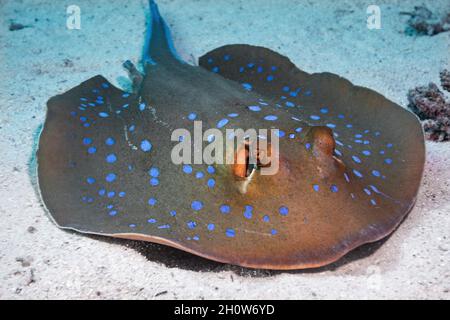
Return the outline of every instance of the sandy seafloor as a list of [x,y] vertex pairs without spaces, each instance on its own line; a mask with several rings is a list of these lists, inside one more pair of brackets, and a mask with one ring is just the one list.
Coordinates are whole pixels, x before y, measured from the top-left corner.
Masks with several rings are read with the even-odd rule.
[[[127,59],[136,61],[140,58],[144,37],[146,1],[107,1],[73,0],[69,1],[31,0],[14,1],[0,0],[0,151],[0,299],[70,298],[169,299],[239,298],[274,299],[363,298],[450,298],[450,143],[427,143],[427,162],[416,206],[398,229],[387,241],[361,247],[331,266],[316,270],[284,272],[256,271],[212,262],[159,245],[86,236],[58,229],[49,219],[37,195],[34,155],[39,129],[45,118],[48,97],[64,92],[96,74],[102,74],[116,85],[121,85],[126,74],[120,64]],[[398,15],[400,11],[411,11],[414,5],[427,4],[429,8],[444,13],[449,0],[427,1],[306,1],[252,0],[208,1],[160,0],[160,9],[171,26],[175,44],[181,56],[192,64],[204,53],[223,44],[246,43],[272,48],[288,56],[300,68],[308,72],[328,71],[341,75],[356,84],[376,90],[402,106],[407,104],[406,94],[408,89],[431,81],[438,82],[438,72],[445,67],[449,68],[449,32],[432,37],[411,37],[403,34],[407,17]],[[67,30],[65,9],[68,4],[78,4],[83,12],[81,30]],[[381,7],[382,30],[366,29],[366,7],[373,2]],[[33,27],[13,32],[7,30],[10,19]]]

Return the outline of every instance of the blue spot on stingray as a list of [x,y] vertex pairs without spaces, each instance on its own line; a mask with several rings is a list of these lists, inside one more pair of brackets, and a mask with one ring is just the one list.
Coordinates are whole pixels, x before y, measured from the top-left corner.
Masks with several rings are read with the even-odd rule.
[[112,209],[114,206],[110,204],[110,205],[107,206],[107,209]]
[[135,130],[135,125],[131,125],[129,128],[129,131],[132,132]]
[[216,66],[212,68],[212,72],[217,73],[219,72],[219,67]]
[[213,60],[214,59],[210,58],[207,60],[210,65],[213,61]]
[[107,154],[106,160],[108,163],[112,163],[116,162],[117,158],[115,154],[109,154],[108,156]]
[[259,73],[262,73],[263,71],[263,67],[259,66],[257,69],[258,74]]
[[363,176],[358,170],[354,169],[353,168],[353,172],[357,177],[362,178]]
[[276,135],[280,138],[284,137],[285,136],[285,132],[281,130],[277,130],[276,132],[275,130]]
[[92,143],[92,139],[90,138],[83,138],[83,143],[84,145],[88,145]]
[[295,105],[295,104],[289,101],[288,101],[284,104],[288,107],[294,107]]
[[207,228],[209,231],[213,231],[215,229],[215,225],[213,223],[209,223],[211,224],[208,224]]
[[249,91],[252,90],[252,85],[248,83],[243,83],[242,85],[244,88],[245,89]]
[[129,107],[129,104],[125,104],[121,107],[125,109]]
[[115,196],[115,192],[113,191],[111,191],[107,193],[107,197],[109,198],[113,198]]
[[115,144],[115,140],[112,138],[110,137],[105,140],[106,145],[111,146]]
[[360,158],[354,155],[352,157],[353,161],[357,163],[361,163],[361,162]]
[[250,106],[247,108],[251,111],[258,112],[261,110],[261,107],[259,106]]
[[336,155],[341,156],[342,156],[342,152],[340,150],[336,149],[334,151]]
[[230,59],[230,55],[228,54],[226,55],[224,55],[224,59],[225,61],[229,61]]
[[215,185],[215,180],[213,178],[209,178],[207,183],[208,187],[213,188]]
[[299,133],[303,130],[301,129],[303,128],[299,127],[294,130],[298,133]]
[[187,174],[191,174],[193,170],[192,167],[193,166],[187,165],[183,165],[183,172]]
[[228,205],[221,205],[220,207],[220,211],[225,214],[229,213],[231,210],[230,206]]
[[119,192],[118,196],[119,194],[119,197],[123,198],[126,194],[124,191],[120,191],[122,192]]
[[192,209],[196,211],[198,211],[202,209],[203,207],[203,203],[200,201],[196,200],[191,203],[191,205]]
[[239,71],[240,73],[244,72],[245,68],[244,67],[240,67]]
[[372,175],[376,177],[380,177],[381,175],[381,173],[377,170],[373,170],[372,173]]
[[150,185],[155,186],[159,185],[159,180],[156,178],[151,178],[150,181]]
[[141,150],[145,152],[149,152],[152,148],[152,144],[147,140],[142,140],[140,146]]
[[152,199],[151,197],[148,201],[148,204],[152,206],[156,205],[157,201],[156,199],[152,197]]
[[95,152],[97,151],[96,147],[89,147],[88,149],[88,153],[91,154],[97,153]]
[[154,224],[158,221],[156,219],[152,218],[150,219],[148,219],[147,222],[151,224]]
[[383,161],[387,164],[391,164],[392,163],[392,159],[388,158],[387,158]]
[[337,126],[336,125],[331,123],[329,123],[325,125],[328,126],[326,127],[333,129]]
[[106,177],[106,181],[108,182],[112,182],[116,180],[116,174],[112,173],[109,173]]
[[232,118],[238,117],[239,114],[237,113],[231,113],[227,115]]
[[170,227],[170,225],[168,224],[164,224],[166,225],[162,225],[158,226],[158,229],[169,229]]
[[96,180],[94,178],[90,177],[89,176],[86,180],[88,184],[94,184]]
[[204,173],[200,171],[198,172],[197,172],[195,176],[196,176],[197,179],[202,179],[204,177]]
[[285,92],[289,92],[290,88],[287,86],[285,86],[281,89]]
[[140,111],[144,111],[146,106],[145,103],[141,103],[140,105],[139,103],[139,109]]
[[107,88],[109,88],[109,84],[107,83],[102,83],[101,86],[106,89]]
[[211,174],[214,174],[215,172],[215,168],[213,166],[209,165],[207,168],[207,172]]
[[177,214],[175,210],[172,210],[168,213],[173,217],[177,216],[175,215]]
[[346,181],[346,182],[350,182],[350,181],[349,177],[347,173],[344,173],[344,177]]
[[273,75],[269,75],[268,77],[267,75],[267,81],[269,81],[269,82],[273,80],[274,78],[274,76]]
[[226,230],[226,236],[229,237],[235,237],[235,231],[234,229],[230,229],[230,228]]
[[362,138],[362,135],[360,134],[355,134],[355,136],[354,134],[355,138]]
[[278,117],[274,115],[268,115],[264,117],[265,120],[270,121],[274,121],[278,119]]
[[160,172],[158,168],[154,167],[152,167],[151,169],[150,167],[149,174],[150,176],[155,178],[158,177]]
[[244,216],[245,218],[250,219],[252,218],[253,212],[252,214],[253,208],[253,207],[249,205],[246,205],[245,207]]
[[190,222],[187,222],[187,225],[189,229],[193,229],[197,226],[196,222],[192,221],[188,221]]
[[109,116],[109,114],[105,112],[99,112],[98,115],[103,118],[105,118]]
[[328,112],[328,108],[321,108],[320,111],[322,114],[327,114]]
[[264,215],[263,217],[263,221],[265,222],[269,222],[270,221],[270,217],[268,215]]
[[317,192],[318,192],[320,188],[319,189],[319,185],[315,184],[313,186],[313,190]]
[[246,65],[250,68],[253,68],[254,67],[254,63],[249,63]]
[[376,201],[373,199],[370,200],[370,201],[372,205],[376,205]]
[[228,119],[224,118],[225,119],[221,119],[217,124],[217,128],[219,128],[219,129],[225,126],[229,121]]
[[370,156],[371,154],[372,153],[368,150],[363,150],[362,153],[366,156]]
[[115,210],[111,210],[108,214],[111,216],[113,216],[117,215],[117,211]]
[[106,194],[106,190],[105,189],[101,189],[98,191],[98,195],[100,196],[104,196]]
[[354,126],[351,124],[347,124],[346,126],[347,128],[351,128]]
[[296,138],[295,137],[295,134],[289,134],[289,138],[292,139]]
[[385,146],[388,148],[392,148],[393,146],[393,144],[391,143],[389,143]]
[[277,234],[277,230],[276,229],[272,229],[271,232],[272,235],[276,235]]
[[288,215],[289,210],[288,207],[284,206],[281,206],[279,209],[279,211],[280,215],[284,216]]
[[311,115],[310,118],[310,119],[315,120],[320,120],[320,116],[315,115]]
[[191,120],[195,120],[197,118],[197,114],[195,113],[191,113],[188,115],[188,119]]
[[368,195],[371,195],[371,191],[368,189],[367,188],[363,188],[364,192]]
[[338,192],[338,187],[335,185],[331,185],[330,190],[334,193]]
[[311,144],[310,143],[306,143],[305,146],[305,147],[308,151],[311,147]]

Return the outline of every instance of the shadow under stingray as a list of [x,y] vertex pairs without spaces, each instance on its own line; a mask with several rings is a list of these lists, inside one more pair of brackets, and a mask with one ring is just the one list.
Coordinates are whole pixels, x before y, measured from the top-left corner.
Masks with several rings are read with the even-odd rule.
[[325,266],[317,268],[296,270],[277,270],[255,269],[248,268],[217,262],[171,247],[149,242],[112,238],[96,235],[86,235],[90,238],[114,244],[124,245],[135,250],[142,255],[149,261],[160,263],[169,268],[178,268],[191,271],[204,272],[216,272],[231,271],[240,276],[249,277],[269,277],[285,273],[296,274],[319,273],[329,271],[334,271],[343,266],[353,262],[370,256],[376,252],[390,237],[390,235],[378,241],[360,246],[351,251],[335,262]]

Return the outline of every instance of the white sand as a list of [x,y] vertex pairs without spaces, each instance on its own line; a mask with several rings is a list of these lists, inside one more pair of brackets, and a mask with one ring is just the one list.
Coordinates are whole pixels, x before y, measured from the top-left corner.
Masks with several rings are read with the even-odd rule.
[[[450,298],[450,143],[427,143],[427,162],[423,181],[416,206],[396,232],[384,243],[362,247],[330,267],[304,272],[277,272],[255,271],[214,263],[158,245],[90,237],[60,230],[49,220],[36,194],[33,156],[39,127],[44,122],[47,99],[72,87],[96,74],[102,74],[118,85],[117,78],[126,75],[120,64],[126,59],[138,60],[143,42],[145,1],[135,1],[124,8],[123,1],[31,1],[11,1],[0,1],[0,81],[0,219],[0,298],[164,298],[261,298],[292,299],[341,298]],[[375,89],[405,107],[407,89],[437,80],[440,68],[449,67],[449,32],[432,37],[408,37],[402,34],[407,18],[398,14],[426,1],[404,1],[389,5],[392,1],[376,1],[382,9],[382,30],[369,31],[365,26],[367,1],[257,1],[161,1],[160,8],[172,28],[175,43],[182,57],[189,61],[218,46],[230,43],[247,43],[269,47],[289,56],[301,69],[310,72],[329,71],[344,76],[356,84]],[[74,2],[82,8],[82,29],[69,31],[65,26],[65,5]],[[32,28],[11,32],[7,30],[9,18],[24,24],[32,24]],[[427,1],[430,8],[442,12],[449,0]],[[64,59],[70,59],[74,66],[64,66]]]

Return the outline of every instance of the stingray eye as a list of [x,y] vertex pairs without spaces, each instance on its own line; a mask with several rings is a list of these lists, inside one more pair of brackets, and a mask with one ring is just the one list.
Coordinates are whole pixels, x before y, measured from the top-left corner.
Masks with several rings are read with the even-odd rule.
[[314,149],[321,153],[329,155],[333,155],[336,145],[332,130],[330,128],[322,126],[316,126],[311,128],[311,132],[313,139]]
[[240,149],[236,152],[235,157],[235,162],[233,167],[233,171],[236,177],[244,179],[250,177],[257,168],[262,167],[270,166],[270,159],[272,151],[270,146],[260,147],[255,147],[253,151],[247,140]]
[[250,152],[249,148],[247,144],[246,144],[238,150],[235,155],[235,161],[233,167],[233,172],[236,177],[244,179],[250,176],[257,167],[257,165],[251,161],[250,156]]

